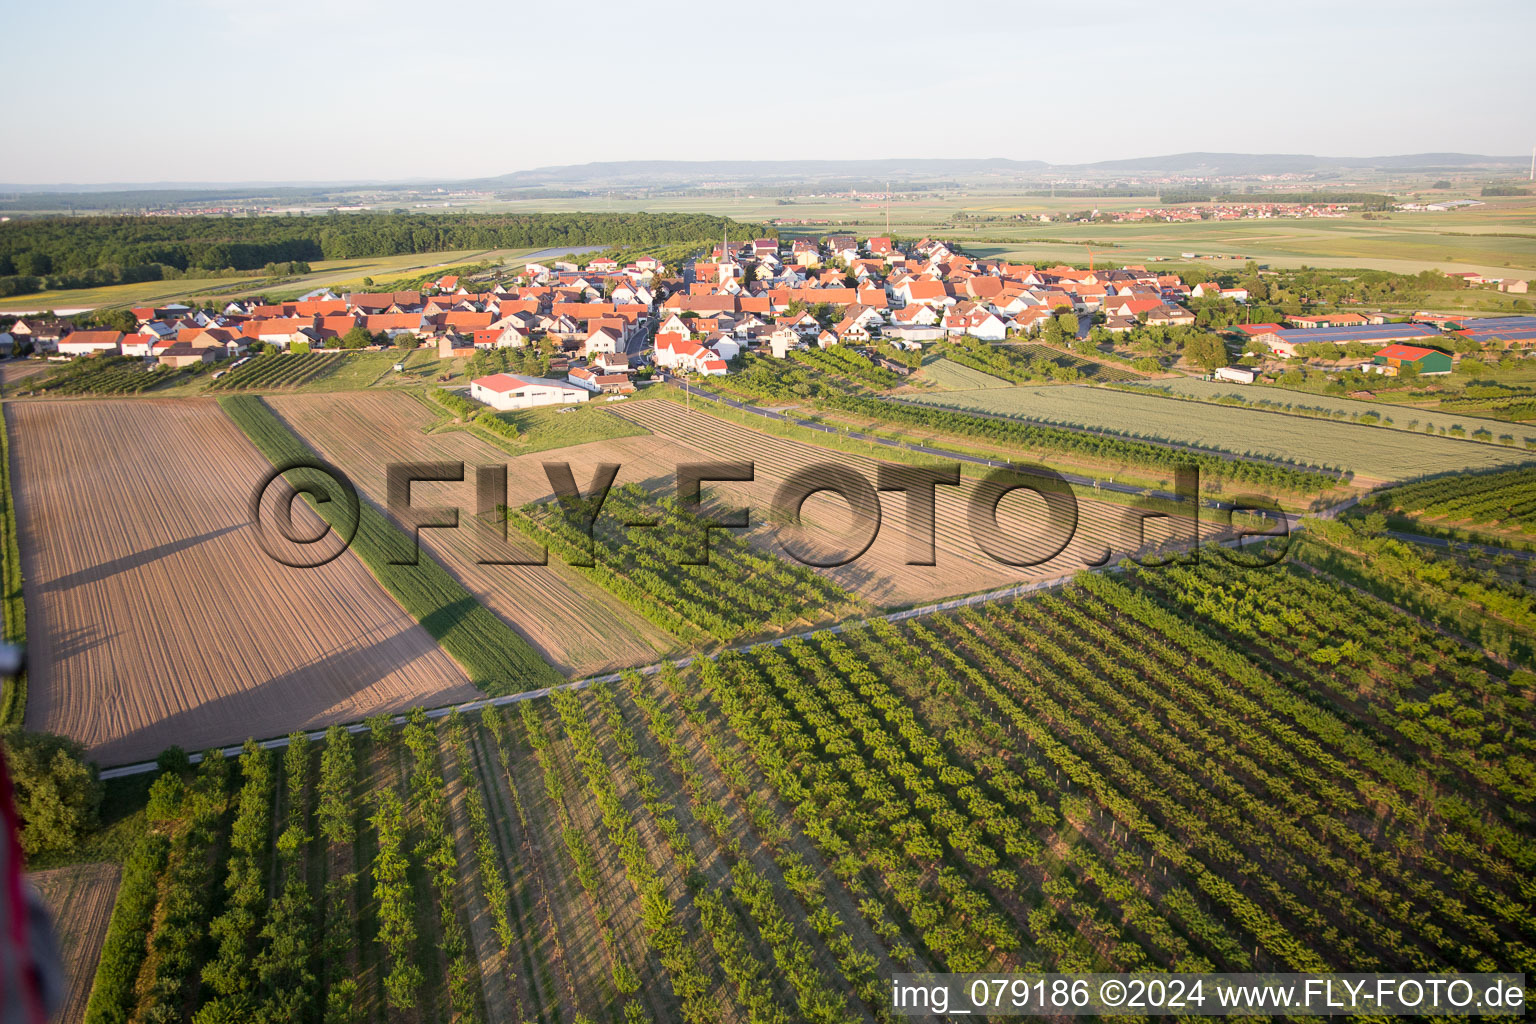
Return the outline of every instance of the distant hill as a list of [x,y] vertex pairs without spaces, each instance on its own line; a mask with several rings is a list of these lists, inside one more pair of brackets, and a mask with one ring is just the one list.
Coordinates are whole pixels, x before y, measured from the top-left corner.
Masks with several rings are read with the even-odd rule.
[[552,183],[615,182],[805,179],[844,177],[863,178],[964,175],[991,173],[1019,174],[1049,169],[1044,161],[1019,161],[1000,158],[982,159],[912,159],[892,158],[868,160],[611,161],[537,168],[464,183],[492,187],[514,187]]
[[1279,174],[1321,174],[1346,171],[1434,171],[1480,169],[1499,170],[1525,167],[1524,158],[1454,153],[1435,153],[1366,157],[1321,157],[1303,154],[1253,154],[1197,152],[1079,164],[1054,164],[1039,160],[983,159],[923,159],[756,161],[619,161],[543,167],[461,183],[486,188],[513,188],[550,185],[691,184],[703,182],[859,179],[869,181],[996,175],[1030,179],[1052,174],[1095,176],[1132,175],[1168,175],[1225,177]]
[[492,189],[555,187],[591,188],[633,185],[687,186],[714,182],[779,184],[812,181],[878,187],[877,183],[991,177],[1037,182],[1054,174],[1088,177],[1141,176],[1242,177],[1278,174],[1327,174],[1351,171],[1430,172],[1465,170],[1507,171],[1525,169],[1527,157],[1445,153],[1357,157],[1324,157],[1302,154],[1255,154],[1196,152],[1075,164],[1055,164],[1040,160],[895,158],[859,160],[815,159],[811,160],[611,161],[541,167],[484,178],[434,181],[423,180],[214,184],[165,182],[139,185],[17,185],[0,183],[0,198],[7,193],[64,195],[111,191],[126,195],[173,190],[196,192],[209,198],[255,195],[300,199],[308,194],[362,188],[387,191],[441,187]]
[[1390,156],[1358,157],[1322,157],[1300,154],[1249,154],[1196,152],[1152,157],[1105,161],[1076,166],[1072,169],[1118,173],[1161,173],[1206,176],[1231,176],[1320,172],[1347,170],[1406,171],[1493,169],[1524,166],[1524,158],[1455,153],[1430,153]]

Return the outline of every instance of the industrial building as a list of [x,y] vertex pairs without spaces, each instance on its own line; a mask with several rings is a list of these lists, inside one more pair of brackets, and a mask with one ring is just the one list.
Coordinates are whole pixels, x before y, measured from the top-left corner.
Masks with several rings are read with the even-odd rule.
[[1294,357],[1297,346],[1311,344],[1334,344],[1342,346],[1354,343],[1368,345],[1383,345],[1442,337],[1442,332],[1432,326],[1419,323],[1400,323],[1396,324],[1366,325],[1332,328],[1295,328],[1275,330],[1257,336],[1254,341],[1268,346],[1275,354],[1285,358]]
[[1434,349],[1398,344],[1394,344],[1383,348],[1374,355],[1373,362],[1376,372],[1394,377],[1404,369],[1411,367],[1421,375],[1449,374],[1452,369],[1452,359],[1449,354]]

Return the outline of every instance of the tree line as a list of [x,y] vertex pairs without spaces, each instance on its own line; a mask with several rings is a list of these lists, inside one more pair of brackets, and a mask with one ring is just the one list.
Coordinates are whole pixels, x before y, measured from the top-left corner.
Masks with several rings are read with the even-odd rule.
[[571,213],[510,215],[357,213],[304,217],[58,217],[14,221],[0,230],[0,295],[12,276],[38,280],[38,287],[71,287],[129,281],[157,280],[195,269],[209,272],[254,270],[326,260],[415,254],[460,249],[528,248],[588,245],[629,246],[701,241],[722,236],[727,230],[738,237],[773,235],[770,227],[701,214]]

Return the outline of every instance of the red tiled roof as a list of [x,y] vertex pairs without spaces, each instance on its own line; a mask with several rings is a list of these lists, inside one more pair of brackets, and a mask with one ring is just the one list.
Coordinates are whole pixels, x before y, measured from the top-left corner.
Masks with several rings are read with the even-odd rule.
[[1377,351],[1376,355],[1383,358],[1404,360],[1411,362],[1419,360],[1428,355],[1435,354],[1437,350],[1402,344],[1392,344],[1384,347]]

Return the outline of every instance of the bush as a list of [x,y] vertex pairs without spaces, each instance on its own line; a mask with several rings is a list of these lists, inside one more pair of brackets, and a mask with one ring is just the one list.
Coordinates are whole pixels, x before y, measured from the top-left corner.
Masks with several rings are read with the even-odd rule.
[[171,820],[179,816],[185,789],[179,775],[172,773],[166,773],[157,778],[151,786],[146,807],[146,817],[151,821],[159,822]]
[[96,826],[102,792],[95,765],[86,760],[84,746],[64,737],[48,733],[13,730],[4,735],[5,756],[15,790],[16,805],[23,824],[20,841],[26,854],[74,851],[86,833]]
[[518,440],[520,433],[516,425],[506,420],[502,419],[489,409],[479,415],[476,422],[481,428],[506,439],[514,441]]
[[165,749],[156,760],[157,766],[162,773],[184,773],[191,768],[191,761],[189,756],[183,748],[174,745]]
[[458,393],[440,388],[432,388],[427,391],[427,396],[435,403],[466,423],[474,418],[486,407],[469,399]]

